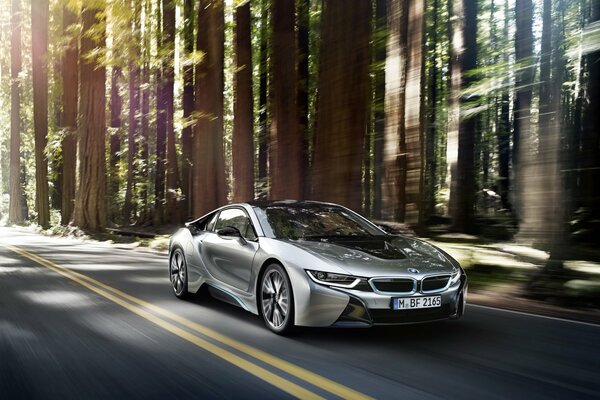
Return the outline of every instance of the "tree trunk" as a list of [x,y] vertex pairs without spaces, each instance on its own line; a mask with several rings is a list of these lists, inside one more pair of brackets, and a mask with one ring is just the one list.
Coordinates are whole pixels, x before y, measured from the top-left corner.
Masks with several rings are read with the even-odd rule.
[[32,60],[33,98],[34,129],[35,137],[36,187],[36,209],[38,216],[38,224],[44,228],[48,228],[50,224],[48,180],[48,162],[45,152],[48,130],[48,80],[47,63],[48,41],[49,5],[48,0],[32,0],[31,8],[32,34]]
[[[460,116],[458,138],[458,157],[456,165],[456,172],[452,177],[452,189],[450,195],[451,213],[453,229],[459,232],[472,232],[474,223],[475,189],[475,140],[478,128],[477,118]],[[464,0],[456,0],[454,18],[461,19],[460,9],[464,9],[464,50],[460,52],[459,59],[461,75],[461,89],[467,88],[476,79],[473,75],[477,65],[477,2],[471,1],[458,5]],[[461,108],[465,108],[468,100],[461,96],[460,103]]]
[[407,161],[406,169],[405,210],[405,222],[415,225],[422,225],[423,219],[424,160],[423,156],[424,152],[424,114],[423,109],[424,67],[422,50],[424,46],[424,20],[425,4],[424,0],[414,0],[409,3],[408,14],[407,49],[407,61],[405,103],[405,126]]
[[[155,201],[153,213],[153,222],[155,226],[161,225],[163,221],[166,201],[165,196],[166,174],[167,128],[167,110],[165,66],[165,61],[161,60],[161,65],[156,71],[156,149],[155,153],[156,157],[155,174]],[[159,52],[162,56],[165,44],[163,21],[161,5],[157,3],[156,18],[157,23],[156,36],[156,45]]]
[[123,219],[126,224],[132,221],[133,216],[135,185],[136,187],[135,177],[136,173],[135,168],[135,159],[137,155],[137,140],[139,133],[138,111],[140,106],[140,84],[139,80],[140,72],[139,64],[140,52],[139,44],[141,39],[140,31],[141,5],[139,0],[132,0],[132,5],[133,13],[131,21],[131,36],[132,40],[128,63],[128,71],[129,79],[128,83],[129,99],[128,122],[128,132],[127,139],[128,143],[127,172],[127,179],[125,197],[123,208]]
[[430,49],[433,61],[433,65],[429,70],[429,90],[428,104],[429,112],[427,126],[426,148],[425,152],[427,179],[425,193],[426,197],[424,207],[425,218],[432,215],[436,212],[436,191],[437,153],[437,148],[436,144],[437,138],[437,128],[436,124],[437,118],[438,88],[438,67],[437,63],[438,57],[438,24],[439,0],[434,0],[432,12],[433,17]]
[[387,54],[385,70],[385,125],[383,161],[385,173],[382,186],[381,217],[386,220],[404,221],[406,174],[406,141],[404,124],[407,57],[407,39],[408,17],[407,2],[399,0],[391,0],[388,4],[388,25]]
[[203,52],[204,58],[196,67],[195,93],[196,97],[196,111],[200,117],[194,131],[193,146],[194,163],[193,168],[193,184],[194,214],[200,216],[225,203],[227,192],[226,188],[223,143],[223,99],[224,77],[223,73],[224,53],[224,5],[222,0],[200,0],[198,12],[198,22],[197,51]]
[[[510,127],[509,94],[508,85],[509,79],[505,77],[504,82],[505,88],[502,90],[500,115],[498,119],[497,132],[498,168],[498,190],[501,200],[502,208],[506,210],[511,210],[511,205],[509,199],[509,190],[511,186],[510,173],[509,167],[511,159],[510,146],[510,139],[511,132]],[[505,0],[504,14],[504,26],[502,36],[508,40],[509,30],[509,16],[508,1]],[[509,61],[509,55],[507,51],[503,57],[503,62],[508,65]]]
[[459,188],[456,187],[457,181],[458,142],[460,115],[461,61],[464,50],[464,19],[463,0],[448,0],[448,14],[450,18],[448,23],[450,48],[449,49],[449,94],[446,157],[447,164],[446,185],[448,189],[448,214],[452,215],[455,206],[453,203],[456,197],[452,194]]
[[66,226],[72,219],[76,189],[77,121],[78,83],[79,79],[78,68],[78,37],[69,31],[78,21],[77,16],[67,7],[63,7],[63,35],[72,35],[62,61],[62,79],[63,83],[62,104],[62,116],[61,120],[65,135],[62,141],[62,189],[61,212],[61,223]]
[[[101,0],[94,2],[94,7],[89,7],[84,4],[82,10],[82,25],[80,71],[80,82],[79,115],[80,126],[79,133],[79,182],[74,211],[73,224],[85,230],[96,231],[104,227],[106,220],[106,197],[105,128],[105,68],[96,55],[90,57],[90,52],[105,48],[105,25],[104,16],[105,2]],[[94,31],[94,36],[90,35],[90,31]]]
[[175,75],[174,71],[175,57],[175,7],[174,0],[163,0],[163,29],[164,47],[166,52],[163,67],[165,110],[165,115],[167,139],[167,156],[166,185],[167,191],[166,196],[167,206],[165,214],[165,218],[168,223],[179,222],[181,218],[178,205],[178,192],[180,188],[179,168],[178,168],[175,138],[174,121],[174,85]]
[[[586,55],[586,61],[589,72],[587,90],[587,96],[588,100],[585,110],[584,125],[582,135],[581,173],[582,201],[582,205],[590,211],[595,219],[600,217],[600,111],[600,51],[596,51]],[[596,22],[600,20],[600,0],[592,0],[592,5],[591,22]]]
[[516,0],[515,7],[516,26],[515,37],[515,61],[517,68],[515,81],[514,112],[514,119],[512,165],[513,174],[512,197],[512,204],[520,220],[523,220],[522,199],[524,185],[523,177],[530,173],[530,166],[524,163],[524,158],[531,147],[531,117],[532,85],[534,77],[535,65],[533,58],[533,35],[532,31],[533,7],[531,0]]
[[23,190],[21,186],[21,179],[20,174],[21,170],[20,151],[21,128],[20,109],[20,81],[19,76],[22,66],[21,43],[21,12],[22,14],[21,0],[12,0],[11,7],[11,96],[10,143],[9,186],[10,201],[9,204],[9,223],[14,224],[22,223],[24,219],[22,199],[23,201]]
[[303,153],[304,139],[298,123],[297,93],[298,75],[296,67],[297,63],[297,57],[295,31],[295,0],[272,1],[271,20],[273,32],[272,62],[272,103],[271,134],[269,151],[270,161],[270,198],[275,199],[302,199],[304,190],[303,177]]
[[[183,216],[186,220],[192,216],[192,145],[192,141],[193,127],[190,121],[194,107],[194,74],[192,62],[186,62],[183,67],[183,116],[186,123],[182,131],[182,180],[181,178],[183,196],[182,203]],[[185,0],[184,5],[184,53],[187,58],[194,52],[194,0]]]
[[268,154],[267,145],[269,141],[269,130],[267,124],[268,72],[269,68],[268,63],[269,56],[268,51],[268,37],[269,33],[268,26],[268,0],[261,0],[260,33],[260,54],[259,77],[259,107],[258,111],[259,121],[258,146],[258,179],[264,182],[267,178],[267,166]]
[[[298,125],[299,133],[302,137],[303,141],[302,148],[302,176],[308,176],[309,172],[309,158],[308,154],[310,139],[308,112],[309,114],[309,28],[310,20],[309,16],[310,4],[310,0],[297,0],[297,39],[298,53],[297,66],[298,78],[297,93]],[[310,192],[309,179],[303,179],[303,190],[302,197],[305,198]]]
[[355,0],[350,8],[343,2],[332,0],[325,0],[323,4],[322,36],[319,71],[319,102],[317,112],[317,125],[314,144],[315,150],[313,167],[314,173],[313,197],[318,200],[324,200],[339,203],[358,211],[362,208],[361,180],[364,138],[367,127],[368,115],[368,102],[370,87],[370,76],[371,3],[367,0]]
[[381,219],[382,195],[382,180],[384,173],[383,155],[384,151],[385,113],[384,105],[385,89],[385,71],[386,49],[387,27],[387,0],[377,0],[375,8],[375,22],[374,61],[376,68],[374,79],[375,90],[373,104],[374,131],[373,150],[373,192],[372,215],[374,219]]
[[120,82],[122,78],[122,71],[120,67],[115,65],[112,69],[111,75],[110,114],[110,126],[112,130],[110,137],[109,175],[108,194],[109,202],[109,217],[120,219],[122,211],[118,204],[118,197],[120,181],[119,171],[120,167],[121,137],[122,117],[121,119],[122,105],[122,99],[120,93]]
[[140,157],[142,166],[139,171],[139,175],[147,182],[142,186],[140,196],[140,221],[148,221],[150,212],[148,198],[148,194],[151,187],[150,168],[149,163],[150,113],[150,80],[151,68],[150,64],[151,52],[152,31],[151,16],[151,2],[146,2],[144,5],[146,20],[144,24],[143,38],[141,41],[143,44],[143,54],[141,100],[141,152]]
[[254,168],[253,119],[252,72],[251,33],[251,24],[250,3],[247,2],[235,8],[235,87],[234,110],[233,151],[233,202],[240,202],[254,200]]

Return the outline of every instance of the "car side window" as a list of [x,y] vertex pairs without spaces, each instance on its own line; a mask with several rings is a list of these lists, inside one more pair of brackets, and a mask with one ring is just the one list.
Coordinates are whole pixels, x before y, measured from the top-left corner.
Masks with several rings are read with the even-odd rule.
[[209,232],[212,232],[214,229],[219,213],[215,213],[210,219],[208,223],[206,224],[206,228],[205,230]]
[[238,208],[232,208],[230,209],[222,210],[218,217],[214,230],[217,231],[225,227],[230,226],[237,228],[245,239],[251,240],[255,240],[257,237],[251,222],[247,214],[242,210]]

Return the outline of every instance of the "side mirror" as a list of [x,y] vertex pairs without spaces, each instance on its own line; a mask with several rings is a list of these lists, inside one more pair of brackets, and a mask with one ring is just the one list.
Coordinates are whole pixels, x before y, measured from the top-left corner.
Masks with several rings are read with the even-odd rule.
[[227,226],[225,227],[220,229],[216,232],[218,236],[223,238],[226,239],[230,239],[237,238],[245,245],[246,241],[241,234],[241,233],[238,228],[231,226]]

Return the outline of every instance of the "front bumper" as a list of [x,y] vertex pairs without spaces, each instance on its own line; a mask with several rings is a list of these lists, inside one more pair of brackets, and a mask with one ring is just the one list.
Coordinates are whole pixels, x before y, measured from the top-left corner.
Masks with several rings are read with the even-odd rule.
[[[460,281],[441,292],[435,293],[414,293],[410,295],[387,295],[371,292],[329,287],[309,282],[309,294],[297,310],[304,310],[296,314],[296,324],[304,326],[362,327],[377,325],[411,324],[436,321],[450,318],[455,319],[460,318],[464,312],[466,301],[468,284],[466,275],[462,275]],[[440,307],[410,310],[396,310],[392,309],[393,298],[401,297],[405,298],[438,295],[442,297]]]

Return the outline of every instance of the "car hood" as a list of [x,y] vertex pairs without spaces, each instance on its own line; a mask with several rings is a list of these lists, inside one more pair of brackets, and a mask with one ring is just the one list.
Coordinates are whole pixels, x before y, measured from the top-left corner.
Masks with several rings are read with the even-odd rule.
[[[402,275],[406,274],[415,276],[436,273],[452,273],[457,269],[448,257],[435,247],[421,240],[399,236],[377,236],[366,238],[329,238],[317,240],[295,240],[289,241],[294,245],[344,270],[350,275],[366,277]],[[418,270],[418,272],[408,270],[409,268]]]

